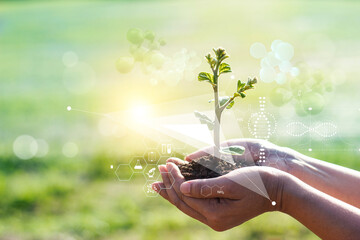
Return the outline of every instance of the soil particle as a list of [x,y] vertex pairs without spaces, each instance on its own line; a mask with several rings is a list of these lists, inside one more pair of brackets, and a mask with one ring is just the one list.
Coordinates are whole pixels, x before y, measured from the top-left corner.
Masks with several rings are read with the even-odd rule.
[[182,174],[186,180],[199,179],[214,178],[229,173],[229,172],[242,167],[250,166],[244,162],[237,161],[233,164],[223,160],[216,158],[211,155],[207,156],[195,159],[188,163],[182,164],[178,166]]

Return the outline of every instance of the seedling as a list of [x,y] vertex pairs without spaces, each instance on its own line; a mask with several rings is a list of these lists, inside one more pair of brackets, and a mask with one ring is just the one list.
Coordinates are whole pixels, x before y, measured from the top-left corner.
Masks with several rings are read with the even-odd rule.
[[238,80],[236,90],[232,96],[219,96],[219,86],[220,82],[219,79],[221,75],[227,73],[232,72],[230,65],[223,61],[229,57],[224,49],[219,48],[217,49],[213,49],[215,56],[214,58],[210,53],[207,55],[205,57],[213,73],[204,72],[200,72],[198,76],[198,80],[202,82],[208,82],[212,86],[214,94],[214,98],[208,102],[214,102],[215,118],[216,119],[212,120],[207,116],[203,113],[195,111],[195,116],[199,119],[202,124],[206,124],[209,129],[213,131],[214,149],[214,156],[219,159],[221,154],[232,155],[241,155],[245,152],[245,148],[241,146],[236,146],[220,147],[220,130],[221,116],[224,110],[232,108],[235,102],[234,100],[239,97],[240,98],[246,98],[246,91],[254,88],[253,85],[257,83],[257,78],[248,78],[248,82],[241,82],[241,80]]

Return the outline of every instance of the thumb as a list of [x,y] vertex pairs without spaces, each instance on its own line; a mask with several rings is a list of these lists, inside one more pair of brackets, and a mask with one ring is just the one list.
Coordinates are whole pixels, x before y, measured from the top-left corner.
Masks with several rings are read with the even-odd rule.
[[233,193],[234,192],[233,188],[236,187],[233,182],[225,177],[221,176],[220,177],[208,179],[200,179],[183,182],[180,186],[180,192],[189,197],[198,198],[234,198]]

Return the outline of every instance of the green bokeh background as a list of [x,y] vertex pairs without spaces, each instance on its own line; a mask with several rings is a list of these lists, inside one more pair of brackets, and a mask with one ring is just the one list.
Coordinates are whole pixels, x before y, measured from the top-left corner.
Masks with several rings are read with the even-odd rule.
[[[162,52],[169,55],[184,48],[203,56],[213,47],[224,46],[231,55],[229,61],[237,78],[245,79],[249,75],[258,75],[259,61],[249,55],[250,45],[254,42],[263,42],[268,48],[273,40],[280,39],[291,43],[295,49],[295,62],[310,61],[310,66],[323,74],[326,80],[332,78],[334,70],[341,73],[341,83],[335,85],[333,91],[325,94],[326,105],[323,111],[311,119],[292,115],[291,107],[282,109],[272,106],[271,110],[277,118],[279,130],[284,127],[282,119],[288,114],[295,121],[321,121],[330,120],[336,123],[338,134],[328,142],[323,139],[313,139],[311,156],[359,170],[359,129],[356,125],[359,119],[359,87],[360,32],[356,29],[360,24],[360,3],[356,1],[185,1],[0,1],[0,239],[318,239],[312,233],[294,219],[279,213],[267,213],[229,231],[218,233],[186,216],[161,198],[147,198],[143,192],[144,176],[136,173],[129,182],[119,182],[110,166],[128,162],[135,156],[142,156],[148,147],[145,143],[157,145],[157,138],[142,135],[121,126],[119,135],[103,137],[98,130],[99,117],[95,115],[66,111],[66,106],[70,105],[83,110],[105,113],[126,110],[139,100],[155,105],[175,100],[209,93],[210,87],[196,81],[181,81],[175,88],[162,83],[151,85],[148,77],[137,68],[131,74],[122,75],[115,70],[115,60],[121,56],[128,55],[129,44],[125,37],[128,29],[134,27],[151,30],[168,41]],[[63,54],[69,51],[76,52],[80,61],[90,65],[96,75],[96,85],[83,95],[73,93],[64,86],[63,79],[64,69]],[[50,152],[44,157],[20,160],[13,154],[12,145],[17,136],[25,134],[47,140]],[[234,106],[245,121],[240,124],[246,137],[252,137],[247,131],[246,120],[249,113],[244,113],[250,103],[255,105],[259,96],[268,96],[273,84],[260,83],[257,90],[243,102]],[[278,144],[290,146],[304,153],[309,147],[309,135],[295,139],[280,135],[270,139]],[[67,158],[62,153],[62,147],[67,142],[75,142],[79,148],[79,154],[73,158]],[[313,47],[311,37],[319,35],[326,40],[325,49],[319,44]],[[234,85],[228,77],[223,90],[231,94]],[[180,154],[195,150],[186,145]],[[173,108],[172,114],[186,110]],[[207,70],[204,63],[198,70]],[[322,54],[314,56],[320,50]]]

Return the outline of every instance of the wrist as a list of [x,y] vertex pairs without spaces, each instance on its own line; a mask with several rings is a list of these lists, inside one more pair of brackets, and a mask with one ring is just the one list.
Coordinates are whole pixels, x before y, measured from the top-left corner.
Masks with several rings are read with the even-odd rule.
[[285,162],[287,162],[287,170],[286,172],[302,180],[308,178],[309,174],[316,174],[318,173],[318,169],[312,164],[311,159],[310,157],[301,154],[297,152]]
[[265,205],[266,207],[266,211],[282,211],[283,207],[283,196],[285,184],[287,183],[288,179],[291,175],[281,170],[269,167],[262,167],[267,169],[266,171],[265,178],[263,179],[268,195],[269,199],[266,199]]
[[303,190],[305,185],[301,180],[294,176],[290,174],[285,174],[282,179],[283,183],[283,186],[281,194],[281,206],[279,210],[281,212],[285,213],[292,216],[292,212],[294,209],[298,209],[299,205],[297,204],[303,200],[304,196],[301,195],[307,190]]

